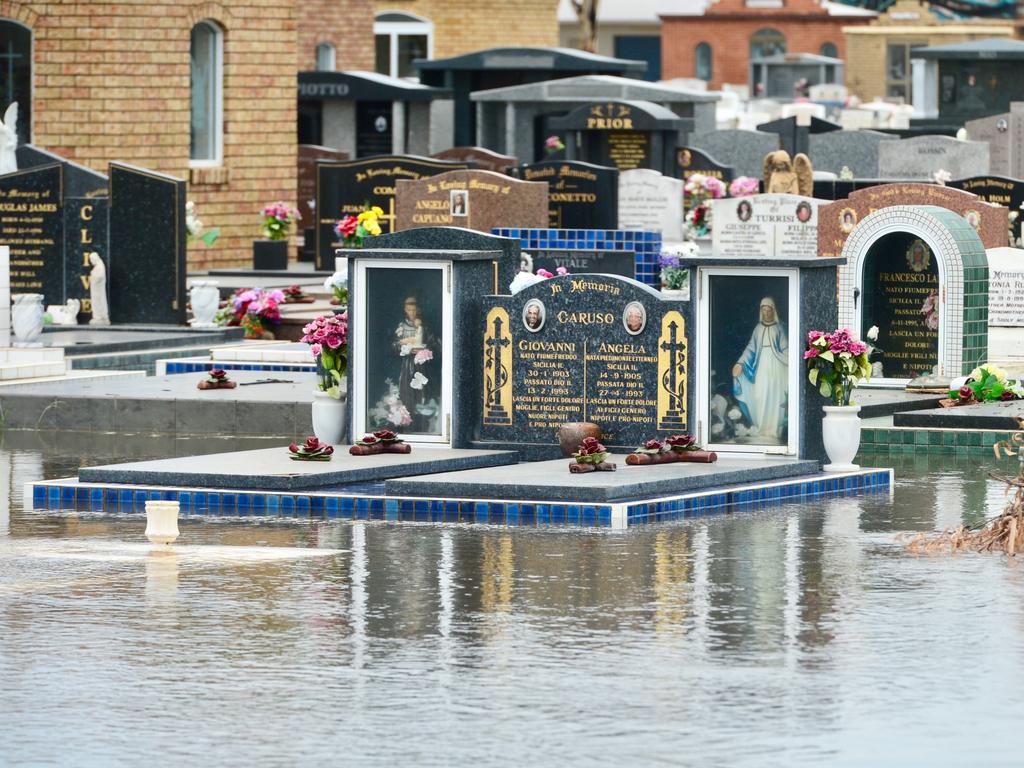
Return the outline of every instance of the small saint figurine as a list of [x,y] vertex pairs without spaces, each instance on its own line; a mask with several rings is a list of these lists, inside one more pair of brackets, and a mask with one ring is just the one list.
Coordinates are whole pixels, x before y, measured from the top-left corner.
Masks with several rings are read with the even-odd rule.
[[4,115],[3,122],[0,126],[0,174],[7,174],[17,170],[17,162],[16,151],[18,143],[17,129],[18,107],[17,102],[12,102],[8,107]]
[[778,150],[765,156],[763,167],[764,188],[767,193],[779,193],[800,195],[810,197],[813,192],[813,171],[810,159],[804,153],[799,153],[791,160],[789,154],[784,150]]
[[89,283],[92,317],[89,325],[110,325],[106,288],[106,267],[97,252],[90,252],[89,261],[92,266]]

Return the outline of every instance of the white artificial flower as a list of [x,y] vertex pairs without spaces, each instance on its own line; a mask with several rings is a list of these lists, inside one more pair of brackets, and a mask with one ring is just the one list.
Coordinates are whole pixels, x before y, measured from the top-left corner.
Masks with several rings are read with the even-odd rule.
[[410,388],[417,390],[422,390],[424,386],[429,381],[421,372],[417,372],[413,377],[410,383]]
[[727,412],[728,418],[734,421],[737,421],[742,418],[742,414],[739,408],[734,407]]
[[509,287],[510,293],[514,295],[523,289],[543,281],[545,278],[531,273],[520,271],[515,277]]
[[327,290],[332,291],[337,287],[343,288],[347,286],[347,273],[339,271],[333,274],[324,281],[324,288]]
[[933,174],[933,180],[938,184],[943,186],[952,179],[952,174],[944,169],[940,169]]
[[879,328],[874,325],[869,328],[866,335],[868,339],[872,341],[877,341],[879,332]]
[[410,354],[412,349],[411,345],[402,345],[400,349],[400,356],[406,356]]

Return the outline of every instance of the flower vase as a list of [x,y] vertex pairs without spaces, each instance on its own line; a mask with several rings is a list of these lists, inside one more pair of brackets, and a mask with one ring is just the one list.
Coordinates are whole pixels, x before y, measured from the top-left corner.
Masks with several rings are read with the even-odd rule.
[[591,437],[600,440],[602,435],[602,431],[599,425],[588,422],[572,422],[561,425],[557,432],[557,436],[563,456],[570,457],[579,450],[580,445],[584,439]]
[[860,405],[849,405],[847,406],[823,406],[824,416],[822,427],[822,434],[825,450],[831,462],[822,468],[827,472],[837,472],[858,470],[859,466],[852,463],[859,449],[861,430],[861,423],[858,414],[861,409]]
[[343,396],[339,399],[332,398],[326,393],[315,389],[312,407],[312,423],[314,435],[322,442],[334,446],[340,445],[346,435],[347,399]]
[[38,340],[43,330],[44,319],[43,294],[17,294],[12,297],[13,303],[11,311],[11,327],[15,340],[14,347],[33,347],[42,346]]
[[273,240],[263,239],[253,241],[253,268],[257,270],[286,270],[288,266],[288,239]]
[[219,308],[220,298],[219,283],[215,281],[209,281],[197,280],[192,283],[189,294],[190,301],[193,317],[189,322],[192,327],[201,328],[210,328],[215,327],[214,318]]

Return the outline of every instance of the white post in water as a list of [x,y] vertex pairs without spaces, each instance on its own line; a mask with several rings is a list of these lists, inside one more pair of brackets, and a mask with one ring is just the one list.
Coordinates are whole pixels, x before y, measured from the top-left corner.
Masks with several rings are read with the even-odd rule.
[[145,535],[152,544],[170,545],[179,537],[178,516],[180,506],[178,501],[148,500],[146,504],[147,525]]

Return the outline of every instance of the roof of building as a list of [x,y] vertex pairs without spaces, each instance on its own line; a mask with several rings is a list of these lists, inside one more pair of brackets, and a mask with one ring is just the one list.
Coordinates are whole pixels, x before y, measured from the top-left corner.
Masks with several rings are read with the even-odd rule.
[[315,99],[333,99],[393,101],[427,101],[437,98],[450,98],[452,92],[448,89],[428,86],[414,81],[367,71],[339,71],[317,70],[298,72],[298,93],[300,98]]
[[516,102],[557,100],[568,101],[591,101],[597,99],[617,99],[650,101],[660,103],[685,102],[710,102],[719,100],[719,93],[690,90],[666,83],[655,83],[629,78],[604,75],[584,75],[559,79],[478,91],[471,93],[471,99],[475,101],[491,101]]
[[922,59],[941,59],[945,60],[954,59],[982,60],[1003,59],[1024,59],[1024,41],[997,37],[958,43],[914,49],[910,53],[911,58]]
[[754,58],[750,60],[752,64],[794,64],[817,65],[841,65],[845,63],[842,59],[807,53],[784,53],[758,58]]
[[416,60],[412,63],[419,71],[444,70],[509,70],[536,69],[586,72],[603,71],[618,73],[632,72],[641,75],[647,68],[647,62],[605,56],[576,49],[552,47],[510,47],[481,50],[444,59]]
[[[597,15],[598,24],[645,24],[660,25],[659,16],[664,14],[677,15],[702,15],[709,0],[599,0]],[[558,20],[560,24],[577,24],[578,20],[570,0],[560,0],[558,8]]]

